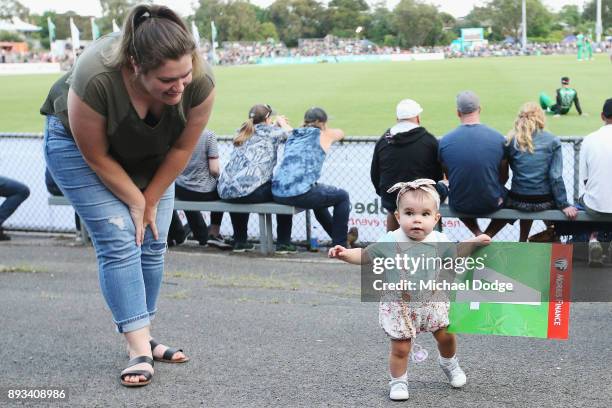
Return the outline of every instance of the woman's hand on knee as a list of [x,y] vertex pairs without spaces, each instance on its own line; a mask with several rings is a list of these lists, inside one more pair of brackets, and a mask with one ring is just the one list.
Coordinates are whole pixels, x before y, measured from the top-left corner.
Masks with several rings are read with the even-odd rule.
[[159,237],[159,236],[156,224],[157,205],[150,205],[147,203],[146,207],[145,205],[143,224],[143,240],[144,238],[144,230],[148,227],[150,228],[154,238],[156,241]]
[[129,205],[129,212],[135,227],[135,237],[137,246],[141,246],[144,239],[144,230],[145,232],[144,219],[145,210],[144,199],[142,203],[140,203]]

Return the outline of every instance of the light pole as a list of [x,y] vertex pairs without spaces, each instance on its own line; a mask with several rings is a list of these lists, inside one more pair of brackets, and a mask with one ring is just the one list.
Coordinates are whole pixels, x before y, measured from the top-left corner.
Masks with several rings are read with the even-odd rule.
[[601,0],[597,0],[596,19],[596,42],[599,43],[601,42],[602,28],[602,13],[601,15],[602,2]]
[[526,4],[526,0],[522,0],[522,47],[523,51],[525,51],[527,46],[527,23]]

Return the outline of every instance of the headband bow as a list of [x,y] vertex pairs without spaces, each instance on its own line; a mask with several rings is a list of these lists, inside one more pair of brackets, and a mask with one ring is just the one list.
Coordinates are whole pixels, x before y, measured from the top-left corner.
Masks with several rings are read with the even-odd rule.
[[404,192],[408,190],[416,190],[422,188],[426,186],[435,186],[436,182],[430,179],[418,179],[413,181],[407,182],[401,182],[397,183],[387,190],[388,194],[389,193],[399,190],[401,191],[398,195]]
[[391,193],[399,190],[396,201],[396,206],[399,207],[399,202],[402,195],[409,191],[421,189],[431,194],[439,208],[440,199],[436,189],[435,190],[436,182],[431,179],[418,179],[408,182],[400,182],[395,184],[387,190],[387,193]]

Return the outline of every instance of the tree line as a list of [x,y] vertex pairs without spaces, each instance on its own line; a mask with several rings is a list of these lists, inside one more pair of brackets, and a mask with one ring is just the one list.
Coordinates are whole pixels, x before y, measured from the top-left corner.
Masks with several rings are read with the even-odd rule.
[[[187,17],[188,22],[195,21],[201,37],[211,39],[211,21],[215,21],[218,42],[229,41],[262,41],[270,39],[283,42],[290,47],[296,46],[300,38],[320,38],[329,34],[347,38],[365,38],[380,45],[402,47],[447,45],[460,35],[461,28],[474,27],[484,27],[487,40],[500,41],[508,37],[520,38],[521,24],[521,0],[491,0],[483,6],[474,7],[468,15],[459,19],[439,10],[434,6],[418,0],[402,0],[390,11],[383,0],[371,6],[364,0],[332,0],[326,5],[316,0],[277,0],[265,9],[244,0],[199,0],[193,15]],[[555,42],[562,40],[566,35],[581,31],[585,33],[594,32],[596,0],[589,0],[582,11],[576,5],[566,5],[558,12],[553,12],[545,6],[541,0],[527,0],[527,36],[534,41]],[[43,44],[49,46],[47,16],[55,23],[57,39],[70,37],[68,21],[71,16],[85,39],[91,34],[89,16],[78,16],[74,11],[61,14],[48,11],[40,15],[33,14],[17,0],[0,0],[0,18],[7,18],[15,15],[44,29],[35,35]],[[100,0],[103,16],[95,20],[102,33],[112,32],[112,19],[120,25],[130,7],[143,1],[123,0]],[[612,20],[612,0],[602,0],[602,12],[604,32],[611,34]]]

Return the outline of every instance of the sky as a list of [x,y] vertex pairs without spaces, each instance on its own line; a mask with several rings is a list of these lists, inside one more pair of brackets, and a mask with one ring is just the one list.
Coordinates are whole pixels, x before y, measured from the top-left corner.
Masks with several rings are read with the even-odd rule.
[[[61,13],[72,10],[81,15],[101,17],[101,8],[98,0],[82,0],[78,1],[70,0],[54,0],[50,2],[49,0],[18,0],[24,5],[30,9],[34,13],[41,14],[47,10],[52,10]],[[481,5],[487,2],[486,0],[424,0],[425,2],[439,6],[439,9],[448,13],[456,17],[461,17],[467,15],[474,5]],[[155,3],[169,5],[181,15],[186,16],[193,14],[193,4],[198,4],[197,0],[156,0]],[[557,11],[563,6],[567,4],[577,5],[581,8],[588,0],[542,0],[550,9]],[[251,0],[251,2],[265,8],[275,0]],[[389,8],[393,8],[400,0],[386,0]],[[375,4],[375,0],[367,0],[371,4]]]

